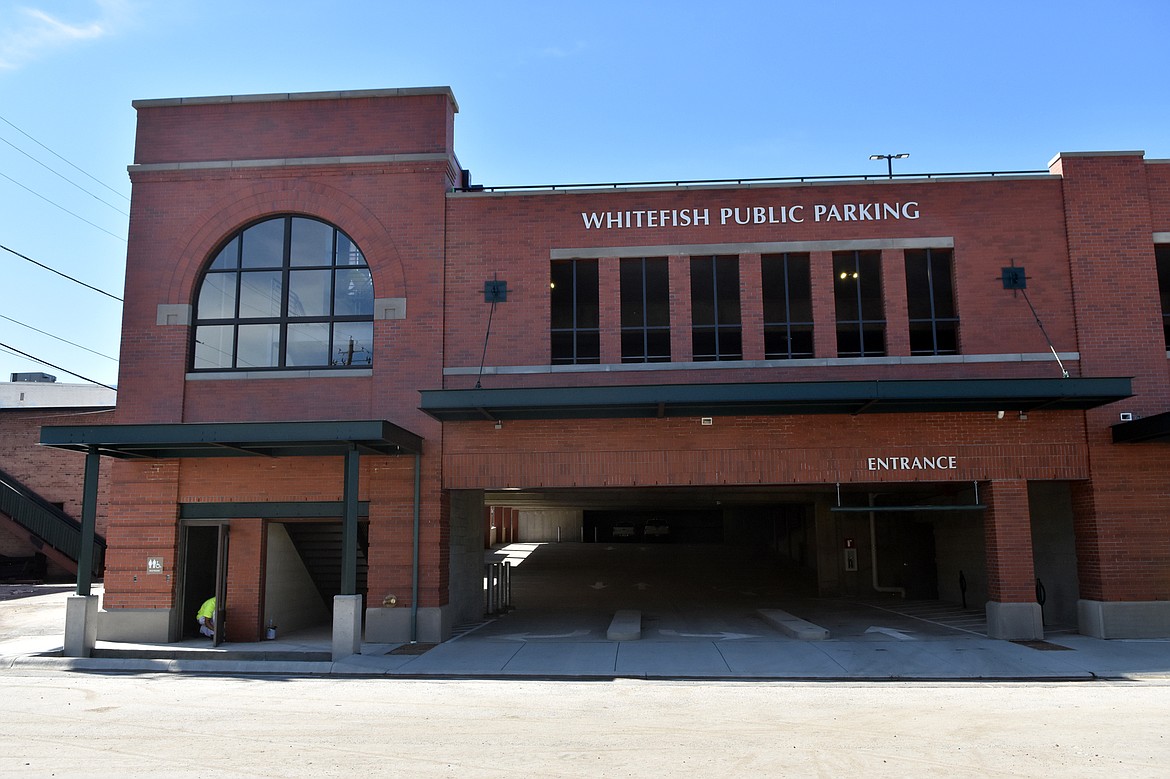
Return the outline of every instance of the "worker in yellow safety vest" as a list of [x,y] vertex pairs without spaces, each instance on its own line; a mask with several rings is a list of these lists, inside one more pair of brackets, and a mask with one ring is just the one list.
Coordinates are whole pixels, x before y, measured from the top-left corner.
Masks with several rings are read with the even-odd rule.
[[204,602],[196,614],[196,619],[200,626],[199,630],[202,635],[213,638],[215,637],[215,621],[216,599],[213,597]]

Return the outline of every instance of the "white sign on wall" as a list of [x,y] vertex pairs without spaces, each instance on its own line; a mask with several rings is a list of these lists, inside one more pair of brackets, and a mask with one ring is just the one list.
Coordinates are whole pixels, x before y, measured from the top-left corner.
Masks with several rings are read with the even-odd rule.
[[899,456],[885,457],[867,457],[867,470],[872,471],[912,471],[953,470],[957,469],[957,455],[936,455]]
[[896,202],[880,202],[858,203],[774,204],[764,204],[740,207],[714,207],[705,206],[665,209],[639,209],[593,212],[580,212],[586,230],[645,229],[688,227],[707,227],[713,225],[748,225],[804,223],[856,222],[900,220],[918,220],[921,215],[918,201]]

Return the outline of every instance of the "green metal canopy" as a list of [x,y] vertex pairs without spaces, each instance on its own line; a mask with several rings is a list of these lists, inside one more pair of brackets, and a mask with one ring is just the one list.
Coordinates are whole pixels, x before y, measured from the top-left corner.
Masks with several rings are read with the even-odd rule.
[[[100,457],[107,456],[123,459],[163,459],[236,456],[292,457],[297,456],[343,456],[343,500],[328,509],[342,519],[341,595],[356,594],[359,457],[361,453],[380,455],[414,454],[415,466],[414,512],[415,520],[413,576],[415,592],[411,612],[412,638],[417,630],[419,479],[422,438],[385,420],[360,421],[330,421],[136,424],[49,426],[41,427],[41,445],[86,453],[77,590],[79,596],[90,596],[95,531]],[[252,514],[278,516],[297,509],[284,504],[266,507],[248,506]],[[92,649],[92,641],[85,639],[84,653]],[[222,516],[213,508],[208,516]],[[326,508],[318,502],[313,509]],[[67,624],[67,634],[74,630]]]
[[341,456],[353,446],[364,453],[384,455],[422,454],[422,438],[385,420],[364,421],[239,422],[233,423],[195,423],[46,426],[41,429],[41,445],[89,453],[95,447],[98,454],[123,459],[161,459],[230,456]]
[[1170,442],[1170,411],[1152,416],[1121,423],[1112,426],[1112,437],[1114,443],[1165,443]]
[[980,379],[694,384],[581,387],[423,390],[420,409],[442,421],[599,418],[641,418],[701,416],[952,412],[991,411],[1084,410],[1132,397],[1131,378],[1055,378],[1051,379]]

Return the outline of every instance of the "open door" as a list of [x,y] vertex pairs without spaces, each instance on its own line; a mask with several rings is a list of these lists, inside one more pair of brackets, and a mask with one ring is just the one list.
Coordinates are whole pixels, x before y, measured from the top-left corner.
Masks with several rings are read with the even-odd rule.
[[213,646],[218,646],[223,643],[226,626],[227,598],[227,569],[230,525],[222,524],[217,526],[218,530],[216,558],[215,591],[216,604]]
[[217,627],[214,644],[221,644],[227,608],[226,594],[229,525],[227,523],[191,523],[186,525],[184,537],[184,571],[181,637],[194,638],[200,634],[194,616],[203,602],[214,595],[216,602],[215,620]]

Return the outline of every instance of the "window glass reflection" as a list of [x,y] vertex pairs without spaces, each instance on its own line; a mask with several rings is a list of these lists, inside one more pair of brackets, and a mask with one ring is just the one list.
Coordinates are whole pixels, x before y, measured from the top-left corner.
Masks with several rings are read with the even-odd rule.
[[283,264],[285,223],[285,219],[275,219],[256,224],[246,229],[242,235],[242,250],[241,265],[245,268],[262,268],[279,267]]
[[234,325],[209,325],[196,328],[194,355],[194,367],[198,369],[228,369],[233,367],[232,362],[234,351]]
[[339,322],[334,325],[334,336],[332,356],[332,364],[339,366],[369,366],[372,362],[372,322]]
[[237,274],[233,273],[210,273],[206,275],[200,291],[198,302],[197,317],[201,319],[226,319],[235,317],[236,284]]
[[290,266],[329,266],[333,264],[333,243],[334,229],[328,224],[314,220],[302,218],[292,218],[291,223],[290,254]]
[[256,318],[279,317],[281,313],[282,299],[282,272],[277,272],[264,271],[241,273],[240,300],[239,318]]
[[194,307],[191,356],[191,370],[250,370],[313,367],[369,367],[372,363],[374,292],[371,273],[359,248],[334,225],[309,217],[285,215],[254,223],[228,239],[210,261],[199,284]]
[[330,364],[330,327],[328,323],[310,323],[306,324],[289,324],[288,329],[287,365],[291,367],[314,366],[325,366]]
[[215,270],[229,270],[237,268],[239,264],[238,258],[240,241],[238,237],[231,240],[219,253],[216,258],[211,264],[210,269]]
[[280,329],[278,324],[251,324],[238,326],[237,367],[242,369],[275,367],[279,365],[280,349]]
[[336,271],[336,283],[334,295],[334,315],[339,317],[344,316],[372,316],[374,296],[371,273],[367,268],[355,268]]
[[320,317],[329,315],[331,270],[314,270],[310,271],[298,270],[289,273],[289,290],[288,313],[289,317]]

